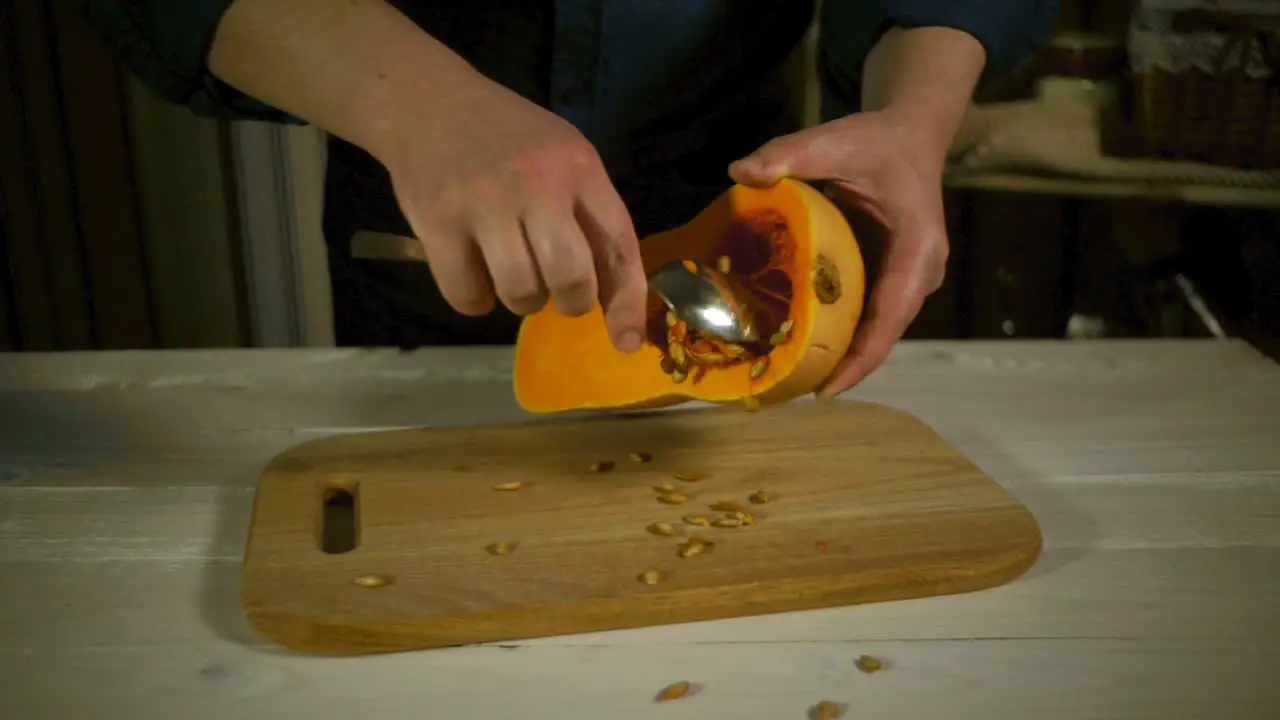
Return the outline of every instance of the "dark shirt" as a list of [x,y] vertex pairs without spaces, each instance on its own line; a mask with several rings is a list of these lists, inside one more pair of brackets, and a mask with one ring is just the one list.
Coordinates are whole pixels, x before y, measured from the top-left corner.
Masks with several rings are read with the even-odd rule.
[[[727,164],[775,136],[796,130],[793,102],[780,70],[811,24],[817,0],[392,0],[393,5],[492,79],[572,122],[597,147],[642,236],[684,221],[728,186]],[[863,60],[882,32],[890,27],[947,26],[970,33],[987,48],[987,73],[1009,69],[1047,39],[1057,15],[1058,0],[824,0],[821,5],[818,63],[824,120],[857,111]],[[202,115],[293,122],[298,121],[234,90],[210,75],[204,63],[219,19],[233,0],[80,0],[92,23],[102,31],[132,71],[159,96]],[[331,137],[326,183],[325,235],[329,246],[336,312],[381,297],[382,313],[420,315],[440,298],[414,299],[424,281],[422,268],[362,269],[347,256],[350,236],[360,229],[410,234],[390,190],[386,170],[360,149]],[[362,335],[362,321],[339,319],[339,344],[378,340],[379,335]],[[469,321],[452,316],[442,323],[456,329]],[[509,337],[511,319],[496,337]],[[454,332],[437,324],[436,336]]]

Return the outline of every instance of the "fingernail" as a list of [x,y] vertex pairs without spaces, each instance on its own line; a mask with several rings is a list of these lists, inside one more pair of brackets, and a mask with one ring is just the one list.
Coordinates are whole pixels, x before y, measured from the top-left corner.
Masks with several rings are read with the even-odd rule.
[[619,350],[629,353],[639,350],[642,344],[642,338],[639,332],[632,331],[626,331],[617,339],[617,346]]

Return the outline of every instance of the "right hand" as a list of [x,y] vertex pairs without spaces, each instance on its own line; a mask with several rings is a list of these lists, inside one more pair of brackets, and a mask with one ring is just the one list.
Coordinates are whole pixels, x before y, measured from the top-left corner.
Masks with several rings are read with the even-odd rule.
[[387,157],[379,158],[389,170],[397,200],[415,236],[422,242],[431,271],[445,299],[460,313],[479,317],[490,313],[498,299],[517,316],[535,313],[550,299],[562,313],[572,316],[587,314],[599,300],[613,344],[621,351],[633,352],[641,346],[648,290],[632,220],[593,146],[570,123],[483,77],[447,97],[424,98],[421,112],[407,112]]

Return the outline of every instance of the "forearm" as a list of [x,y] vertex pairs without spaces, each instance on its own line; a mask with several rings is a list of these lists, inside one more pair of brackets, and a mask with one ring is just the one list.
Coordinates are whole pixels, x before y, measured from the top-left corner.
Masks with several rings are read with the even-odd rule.
[[455,95],[483,78],[462,59],[383,0],[235,0],[220,22],[208,59],[209,70],[223,81],[250,96],[295,115],[361,147],[380,159],[394,151],[398,129],[410,125],[403,116],[422,105],[443,106]]
[[986,53],[981,43],[968,33],[945,27],[922,27],[912,29],[892,28],[882,36],[867,56],[862,81],[862,110],[883,110],[894,114],[912,130],[926,156],[943,162],[962,121],[986,62]]

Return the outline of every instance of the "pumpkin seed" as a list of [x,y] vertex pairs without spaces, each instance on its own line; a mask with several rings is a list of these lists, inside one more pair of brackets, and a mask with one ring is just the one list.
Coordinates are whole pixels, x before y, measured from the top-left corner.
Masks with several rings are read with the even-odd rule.
[[662,689],[656,697],[655,702],[662,702],[674,700],[682,698],[688,695],[692,687],[690,683],[686,681],[681,681],[672,684]]
[[711,519],[705,516],[691,515],[683,516],[682,520],[687,524],[705,527],[709,527],[711,524]]
[[504,556],[510,554],[517,547],[518,543],[507,541],[498,541],[488,545],[485,549],[491,554],[497,556]]
[[713,527],[722,528],[734,528],[742,526],[743,522],[736,518],[728,516],[714,519],[711,523]]
[[855,666],[861,671],[868,674],[876,672],[883,669],[883,662],[873,656],[865,655],[860,655],[855,661]]
[[701,354],[695,354],[691,356],[691,360],[695,365],[712,366],[720,366],[726,364],[730,358],[726,354],[713,351]]
[[710,476],[707,473],[694,471],[696,472],[685,472],[673,474],[674,479],[686,482],[696,482],[705,479]]
[[597,461],[589,466],[589,471],[595,473],[612,471],[616,465],[615,461],[607,460],[605,461]]
[[722,255],[717,260],[717,269],[722,273],[729,273],[731,269],[731,258],[726,255]]
[[652,489],[659,493],[669,493],[676,492],[676,488],[668,483],[661,483],[663,484],[654,485]]
[[654,522],[647,526],[647,530],[652,534],[666,536],[674,536],[676,533],[675,529],[669,524],[665,522]]
[[843,709],[837,704],[833,702],[824,700],[815,705],[810,714],[813,720],[837,720],[843,713]]
[[665,316],[666,327],[670,328],[674,327],[678,323],[678,318],[674,312],[669,310]]
[[638,575],[638,579],[646,585],[655,585],[660,581],[662,576],[661,572],[655,569],[648,569]]
[[774,496],[766,491],[757,491],[750,495],[748,499],[752,504],[765,504],[774,501]]
[[687,379],[687,374],[683,371],[678,369],[671,373],[671,377],[673,381],[677,384],[683,383]]
[[701,554],[714,546],[714,543],[700,538],[692,538],[678,547],[678,556],[686,559]]
[[735,344],[729,344],[725,346],[725,351],[730,357],[735,359],[740,358],[748,352],[743,346]]
[[769,344],[775,347],[786,343],[789,338],[789,334],[781,331],[778,331],[771,335],[769,339]]
[[740,513],[745,509],[736,502],[728,501],[721,501],[712,504],[709,506],[711,510],[719,512],[732,513]]
[[678,368],[684,368],[688,362],[688,357],[686,349],[682,344],[674,343],[669,346],[668,352],[671,358]]
[[517,481],[513,481],[509,482],[504,482],[493,486],[493,489],[497,491],[515,491],[521,489],[523,486],[523,482]]
[[676,370],[676,366],[673,360],[667,356],[663,356],[660,362],[660,368],[663,373],[670,375]]
[[634,462],[641,463],[650,462],[653,458],[652,454],[647,452],[631,452],[628,457]]
[[370,573],[355,577],[351,581],[352,584],[362,587],[369,588],[373,588],[384,587],[392,584],[394,580],[392,576],[380,573]]
[[779,327],[779,332],[789,333],[794,325],[793,320],[789,318],[781,323]]
[[750,379],[755,380],[760,378],[768,368],[769,364],[768,356],[759,358],[750,368],[749,373]]
[[688,498],[682,494],[677,492],[672,492],[670,493],[661,493],[658,497],[658,501],[665,504],[670,504],[674,505],[686,502]]

